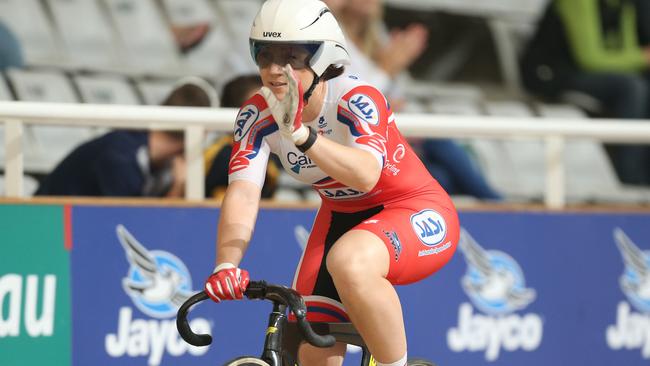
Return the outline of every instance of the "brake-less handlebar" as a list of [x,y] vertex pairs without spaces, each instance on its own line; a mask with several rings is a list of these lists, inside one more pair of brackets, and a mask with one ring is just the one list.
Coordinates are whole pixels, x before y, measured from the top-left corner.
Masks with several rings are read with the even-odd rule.
[[[262,299],[285,305],[296,316],[298,327],[304,339],[311,344],[318,347],[329,347],[335,344],[335,338],[331,335],[320,335],[313,331],[312,327],[306,318],[307,310],[302,296],[292,289],[284,286],[269,284],[264,281],[251,281],[248,286],[244,294],[248,299]],[[178,311],[176,322],[179,333],[184,340],[188,343],[197,346],[204,346],[209,345],[212,341],[212,337],[208,334],[197,334],[192,331],[187,318],[187,314],[192,306],[209,298],[205,292],[199,292],[191,297],[182,304]]]

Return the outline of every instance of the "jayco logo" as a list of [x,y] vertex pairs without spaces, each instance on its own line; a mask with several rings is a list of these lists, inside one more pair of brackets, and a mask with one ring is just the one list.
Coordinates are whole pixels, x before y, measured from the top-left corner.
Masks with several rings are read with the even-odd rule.
[[[25,279],[22,275],[10,273],[0,277],[0,339],[7,337],[20,337],[21,320],[29,337],[48,337],[53,336],[56,297],[56,275],[48,274],[39,279],[38,275],[33,274],[27,275]],[[42,285],[42,292],[38,291]]]
[[[130,267],[126,277],[122,280],[122,287],[135,306],[146,315],[162,320],[146,319],[133,319],[133,309],[125,306],[120,309],[117,333],[106,335],[105,342],[106,352],[113,357],[121,357],[125,355],[132,357],[148,356],[148,365],[159,365],[165,352],[172,356],[181,356],[186,353],[197,356],[207,353],[208,347],[197,348],[189,345],[182,340],[176,330],[174,317],[178,308],[192,293],[190,274],[183,262],[171,253],[158,250],[147,250],[123,225],[118,225],[116,229],[118,239],[124,249]],[[197,318],[190,322],[193,329],[202,333],[211,333],[211,328],[207,319]]]
[[281,38],[282,34],[281,32],[269,32],[265,31],[264,33],[263,31],[263,37]]
[[494,250],[485,250],[462,228],[459,245],[467,264],[467,271],[461,281],[463,289],[475,307],[482,311],[485,315],[475,313],[471,304],[465,302],[459,306],[458,326],[448,330],[447,341],[449,348],[454,352],[471,351],[485,351],[485,360],[494,361],[498,358],[502,348],[507,351],[515,351],[519,349],[526,351],[532,351],[538,348],[542,340],[543,332],[543,324],[539,314],[529,313],[522,316],[513,312],[522,310],[536,299],[536,290],[526,287],[522,270],[514,259],[505,253]]
[[374,102],[369,96],[362,94],[355,94],[349,99],[348,106],[350,110],[358,117],[373,125],[379,125],[379,116],[377,107]]
[[[618,304],[616,324],[608,326],[606,333],[607,345],[613,350],[628,349],[640,349],[642,357],[646,359],[650,359],[650,251],[641,250],[625,233],[622,229],[616,228],[613,233],[616,244],[621,254],[625,267],[619,281],[621,289],[630,303],[623,301]],[[635,308],[639,312],[632,311],[630,304]]]
[[259,116],[259,110],[255,105],[251,104],[246,106],[245,106],[240,110],[239,114],[236,119],[236,124],[234,132],[234,140],[239,141],[245,136],[257,120]]

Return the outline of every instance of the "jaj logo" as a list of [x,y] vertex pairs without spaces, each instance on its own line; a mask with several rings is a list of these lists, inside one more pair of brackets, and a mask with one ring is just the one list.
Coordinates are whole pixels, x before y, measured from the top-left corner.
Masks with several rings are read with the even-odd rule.
[[468,303],[461,304],[459,308],[458,328],[449,329],[447,338],[449,347],[454,351],[485,351],[485,358],[490,362],[498,358],[501,346],[508,351],[514,351],[520,348],[526,351],[536,350],[541,342],[543,330],[541,318],[536,314],[531,313],[523,316],[513,313],[526,307],[537,298],[535,290],[526,287],[523,271],[515,260],[506,253],[495,250],[486,250],[480,246],[468,232],[461,228],[459,245],[467,264],[467,271],[461,281],[462,287],[474,306],[488,315],[474,314],[472,306]]
[[[190,295],[192,291],[189,271],[181,260],[169,252],[158,250],[149,250],[143,245],[122,225],[118,225],[116,229],[117,237],[123,248],[130,266],[127,275],[122,281],[123,288],[137,308],[148,316],[161,319],[135,319],[132,307],[122,306],[119,311],[118,329],[116,333],[105,335],[105,345],[107,354],[113,357],[137,357],[148,356],[148,364],[154,366],[160,364],[164,353],[177,357],[188,353],[195,356],[203,355],[208,351],[208,347],[196,347],[188,345],[180,338],[176,329],[174,316],[178,308]],[[210,323],[205,319],[197,317],[190,322],[191,328],[200,333],[211,333]]]
[[613,233],[614,239],[622,257],[625,267],[619,280],[620,288],[634,308],[639,312],[632,311],[629,304],[624,301],[619,302],[617,310],[617,323],[608,327],[606,333],[606,339],[609,346],[615,350],[624,349],[641,349],[643,358],[650,358],[650,251],[641,250],[625,233],[622,229],[616,228]]

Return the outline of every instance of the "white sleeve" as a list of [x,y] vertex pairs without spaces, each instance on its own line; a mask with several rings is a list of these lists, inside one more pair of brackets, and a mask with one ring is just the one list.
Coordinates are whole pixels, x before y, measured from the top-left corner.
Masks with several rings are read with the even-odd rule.
[[229,183],[238,180],[246,180],[254,183],[261,189],[264,184],[266,174],[266,170],[270,154],[270,147],[267,141],[263,140],[259,149],[245,153],[241,153],[242,149],[237,153],[233,150],[229,167]]
[[233,139],[234,143],[229,165],[229,183],[238,180],[247,180],[253,182],[261,188],[263,186],[266,173],[266,169],[270,153],[270,146],[267,140],[267,136],[278,130],[276,126],[267,110],[260,113],[260,109],[253,98],[252,102],[242,107],[237,117],[233,133]]

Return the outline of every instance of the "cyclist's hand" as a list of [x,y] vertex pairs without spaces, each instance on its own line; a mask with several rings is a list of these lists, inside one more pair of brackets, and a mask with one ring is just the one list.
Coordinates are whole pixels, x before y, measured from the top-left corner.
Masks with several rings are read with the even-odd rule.
[[248,272],[237,267],[230,263],[224,263],[217,266],[214,273],[206,280],[205,287],[205,292],[213,301],[218,302],[225,300],[229,300],[242,299],[244,291],[245,291],[250,281]]
[[267,87],[262,87],[261,92],[267,103],[282,135],[288,138],[298,145],[302,144],[307,138],[309,134],[309,130],[302,124],[303,96],[303,89],[301,84],[290,65],[288,64],[283,67],[284,78],[287,84],[287,92],[279,98]]

